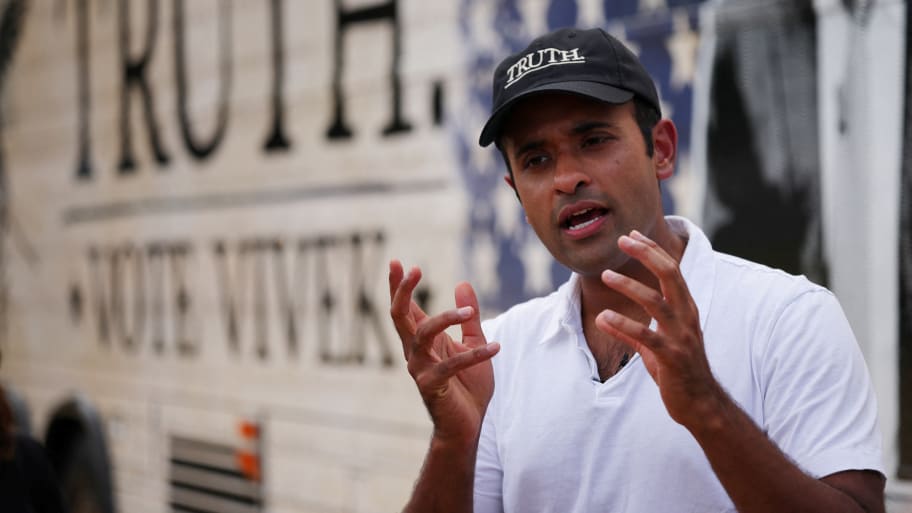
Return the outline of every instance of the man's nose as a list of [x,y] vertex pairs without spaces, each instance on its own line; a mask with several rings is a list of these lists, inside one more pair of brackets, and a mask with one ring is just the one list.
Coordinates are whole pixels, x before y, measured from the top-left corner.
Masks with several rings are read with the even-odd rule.
[[554,177],[554,187],[556,191],[565,194],[573,194],[580,188],[589,184],[591,180],[583,163],[578,159],[570,155],[563,155],[558,161],[556,167]]

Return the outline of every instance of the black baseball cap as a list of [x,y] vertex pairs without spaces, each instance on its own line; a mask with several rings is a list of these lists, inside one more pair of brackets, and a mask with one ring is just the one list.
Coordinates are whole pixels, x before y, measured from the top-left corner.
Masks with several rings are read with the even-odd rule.
[[521,99],[533,94],[545,92],[566,92],[585,96],[609,103],[624,103],[638,96],[661,113],[656,87],[651,77],[634,54],[617,39],[598,28],[585,30],[566,28],[560,29],[535,39],[527,48],[508,57],[499,64],[494,73],[492,114],[483,128],[479,140],[480,146],[487,146],[498,138],[503,124],[512,107]]

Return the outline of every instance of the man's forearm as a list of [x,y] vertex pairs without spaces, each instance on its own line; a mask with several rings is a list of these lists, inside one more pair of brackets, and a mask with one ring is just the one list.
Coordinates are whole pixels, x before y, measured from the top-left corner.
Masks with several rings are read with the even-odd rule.
[[707,406],[705,421],[699,426],[688,427],[705,453],[715,473],[740,513],[765,512],[773,511],[780,512],[862,513],[883,511],[882,501],[868,510],[854,497],[843,491],[807,474],[789,459],[760,429],[746,413],[722,391],[716,403]]
[[413,491],[412,497],[402,513],[471,513],[473,509],[473,492],[475,463],[478,439],[461,442],[449,442],[433,437],[422,469]]

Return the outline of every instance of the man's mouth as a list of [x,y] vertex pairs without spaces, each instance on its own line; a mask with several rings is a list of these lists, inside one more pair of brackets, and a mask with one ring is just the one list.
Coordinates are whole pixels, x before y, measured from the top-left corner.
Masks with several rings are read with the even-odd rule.
[[571,231],[577,231],[582,230],[596,223],[607,214],[607,210],[602,208],[587,208],[569,216],[562,224],[562,228]]

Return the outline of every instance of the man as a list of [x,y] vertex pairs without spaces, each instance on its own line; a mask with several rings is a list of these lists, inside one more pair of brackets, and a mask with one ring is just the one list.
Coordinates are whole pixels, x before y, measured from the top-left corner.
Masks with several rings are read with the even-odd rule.
[[[556,259],[574,271],[571,279],[552,295],[522,304],[481,325],[476,297],[468,283],[456,286],[456,309],[428,317],[411,298],[421,274],[415,267],[406,274],[398,260],[390,263],[391,314],[413,376],[434,423],[431,447],[406,512],[742,512],[882,512],[884,483],[875,402],[864,363],[840,306],[830,292],[798,277],[713,251],[703,232],[684,218],[663,216],[658,182],[672,175],[678,139],[673,122],[659,118],[660,107],[654,83],[633,54],[604,31],[563,29],[542,37],[500,64],[494,75],[494,108],[479,141],[484,146],[496,141],[508,165],[507,183],[515,190],[532,228]],[[443,330],[459,324],[463,342],[453,341]]]

